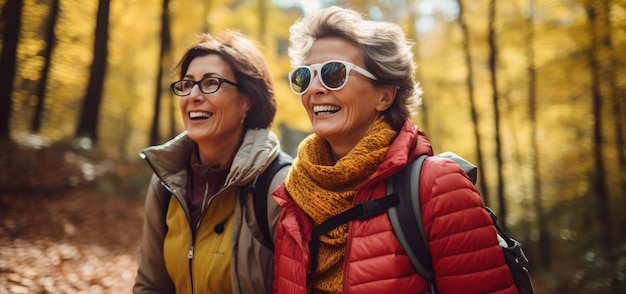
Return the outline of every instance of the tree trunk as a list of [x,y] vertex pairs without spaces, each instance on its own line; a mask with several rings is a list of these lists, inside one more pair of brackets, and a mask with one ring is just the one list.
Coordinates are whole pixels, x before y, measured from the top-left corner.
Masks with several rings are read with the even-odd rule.
[[8,139],[10,134],[10,121],[12,109],[12,96],[15,73],[16,73],[16,56],[21,26],[22,5],[22,0],[8,0],[2,10],[2,22],[4,29],[2,43],[2,51],[0,57],[0,139]]
[[98,8],[95,32],[94,49],[94,57],[91,68],[87,91],[83,104],[80,120],[75,134],[77,138],[82,137],[86,137],[92,140],[93,143],[97,142],[97,129],[99,118],[99,113],[103,92],[103,87],[106,70],[108,49],[107,51],[109,11],[109,0],[100,0]]
[[534,26],[535,0],[529,0],[529,7],[530,14],[528,18],[527,25],[526,44],[528,76],[528,101],[529,121],[531,126],[530,133],[530,163],[531,167],[533,204],[535,212],[537,216],[537,229],[539,233],[538,245],[539,247],[539,258],[541,266],[544,270],[548,270],[551,264],[550,243],[547,223],[542,201],[542,185],[540,173],[540,166],[539,147],[537,135],[538,130],[537,109],[537,80],[534,51],[534,43],[535,39]]
[[609,202],[609,190],[606,181],[605,166],[603,161],[604,143],[604,139],[602,133],[603,126],[602,113],[602,102],[603,98],[601,92],[601,67],[599,54],[601,49],[602,34],[606,33],[601,21],[597,19],[608,16],[601,11],[601,6],[593,1],[587,1],[585,8],[589,21],[590,43],[589,58],[591,74],[591,83],[593,126],[592,156],[595,164],[595,167],[591,174],[592,189],[589,194],[595,197],[597,218],[600,222],[600,233],[603,249],[606,253],[612,246],[612,238],[611,234],[612,230]]
[[475,149],[477,160],[477,164],[480,168],[478,170],[480,182],[479,189],[485,204],[489,205],[488,181],[485,175],[485,165],[482,153],[482,143],[479,132],[479,124],[474,93],[473,74],[472,63],[473,65],[469,41],[469,32],[468,27],[463,17],[464,15],[463,1],[458,0],[459,10],[458,22],[462,32],[463,44],[463,49],[465,57],[465,61],[468,72],[466,81],[470,106],[470,112],[474,131],[473,133],[475,141]]
[[161,17],[162,21],[161,42],[158,65],[159,63],[157,78],[155,96],[154,114],[150,136],[150,145],[155,145],[159,144],[161,140],[160,138],[159,125],[161,110],[163,75],[165,59],[169,51],[171,40],[169,28],[169,0],[163,0]]
[[496,66],[497,56],[497,48],[495,38],[495,0],[490,0],[489,9],[488,41],[490,50],[489,57],[489,67],[491,79],[490,80],[492,91],[492,101],[494,110],[494,137],[496,153],[497,185],[497,195],[499,207],[498,213],[501,227],[506,231],[506,218],[507,212],[504,194],[503,169],[502,149],[500,133],[500,117],[499,96],[497,82],[497,70]]
[[50,7],[50,13],[49,22],[43,37],[46,42],[46,46],[42,54],[44,60],[44,64],[42,71],[41,80],[36,91],[37,101],[31,124],[31,130],[36,133],[40,131],[43,110],[45,105],[45,95],[47,86],[48,76],[50,72],[51,60],[52,52],[56,43],[56,36],[54,32],[58,18],[59,8],[59,0],[52,0]]
[[624,120],[622,112],[624,106],[622,103],[626,94],[618,85],[615,66],[619,63],[617,56],[613,46],[612,33],[612,22],[610,16],[609,18],[612,0],[602,1],[602,9],[608,14],[604,19],[604,25],[606,29],[603,42],[609,54],[609,61],[607,64],[607,72],[606,76],[609,84],[609,88],[612,106],[612,113],[614,121],[614,133],[616,144],[616,149],[618,161],[618,169],[619,181],[621,188],[621,195],[626,195],[626,150],[624,134]]

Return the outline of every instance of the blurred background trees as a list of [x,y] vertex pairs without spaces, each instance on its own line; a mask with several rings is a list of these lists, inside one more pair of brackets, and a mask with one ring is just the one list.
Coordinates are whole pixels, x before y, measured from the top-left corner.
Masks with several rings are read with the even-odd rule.
[[[27,148],[46,148],[61,143],[71,148],[96,149],[110,157],[133,162],[142,148],[168,140],[183,129],[178,112],[177,98],[168,91],[173,66],[184,50],[196,42],[199,33],[237,29],[257,40],[264,50],[274,76],[278,110],[273,129],[281,137],[284,150],[294,154],[300,140],[311,130],[298,98],[290,91],[285,79],[290,66],[287,54],[289,26],[305,12],[331,5],[349,6],[375,19],[398,23],[415,43],[414,52],[419,67],[416,76],[424,90],[423,105],[414,120],[427,132],[437,152],[451,150],[475,162],[480,168],[479,184],[484,200],[495,209],[507,230],[525,244],[534,278],[559,290],[590,292],[622,292],[626,290],[626,239],[623,234],[626,185],[625,111],[626,97],[626,0],[484,0],[480,1],[426,0],[301,0],[161,0],[111,1],[75,0],[0,0],[2,50],[0,60],[0,139]],[[11,177],[5,174],[0,185],[5,185]]]

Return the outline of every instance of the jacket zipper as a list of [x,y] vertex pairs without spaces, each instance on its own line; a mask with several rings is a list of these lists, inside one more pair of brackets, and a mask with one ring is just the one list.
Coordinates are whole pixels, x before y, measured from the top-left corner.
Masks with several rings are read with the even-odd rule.
[[202,172],[203,179],[205,183],[205,187],[203,195],[201,210],[201,215],[199,219],[195,225],[195,229],[193,228],[193,224],[190,224],[193,230],[191,235],[192,237],[191,243],[188,252],[187,256],[189,264],[189,268],[191,287],[192,293],[194,293],[194,285],[193,268],[193,264],[194,248],[195,244],[196,234],[199,228],[199,225],[206,211],[207,205],[207,200],[209,187],[209,183],[207,177],[207,169],[205,168]]
[[191,240],[187,255],[189,262],[189,269],[191,284],[191,293],[195,293],[193,281],[193,275],[192,262],[194,254],[195,244],[195,234],[204,216],[206,209],[212,200],[218,196],[219,192],[214,195],[211,199],[207,199],[208,197],[208,192],[209,184],[206,175],[208,171],[207,169],[203,169],[203,177],[205,181],[205,190],[203,196],[203,205],[200,218],[196,226],[196,231],[193,230],[193,224],[191,224],[191,217],[189,211],[183,206],[181,201],[178,196],[175,189],[172,189],[160,175],[146,154],[142,152],[140,155],[148,164],[164,185],[167,190],[172,193],[174,197],[178,200],[186,214],[188,218],[188,222],[190,227],[191,233]]
[[[352,230],[353,225],[352,221],[347,223],[348,227],[348,233],[345,250],[343,268],[344,268],[342,281],[342,293],[347,293],[348,289],[348,284],[347,277],[349,273],[348,259],[351,249],[352,238],[353,232],[353,228]],[[364,188],[364,186],[362,186],[356,190],[353,200],[352,206],[356,205],[356,195],[360,193]]]

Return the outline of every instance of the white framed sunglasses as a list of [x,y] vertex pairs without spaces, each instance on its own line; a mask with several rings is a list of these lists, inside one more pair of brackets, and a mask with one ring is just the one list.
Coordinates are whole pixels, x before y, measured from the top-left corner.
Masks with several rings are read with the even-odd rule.
[[353,70],[364,76],[373,80],[377,80],[377,78],[370,72],[356,65],[345,61],[335,60],[330,60],[323,63],[314,64],[306,66],[300,66],[293,69],[289,72],[288,77],[290,86],[293,92],[299,95],[307,91],[311,84],[314,72],[318,72],[317,76],[323,86],[329,90],[338,90],[342,88],[346,85],[350,71]]

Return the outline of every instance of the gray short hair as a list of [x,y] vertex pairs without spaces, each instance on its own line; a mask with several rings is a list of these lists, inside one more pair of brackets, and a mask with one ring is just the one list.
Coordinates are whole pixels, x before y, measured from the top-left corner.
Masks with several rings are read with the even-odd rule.
[[416,65],[413,59],[412,43],[407,40],[401,27],[396,24],[387,22],[367,20],[360,14],[353,10],[333,6],[328,8],[322,9],[313,14],[305,16],[290,27],[290,39],[289,55],[292,66],[298,66],[303,64],[314,41],[320,38],[335,36],[355,43],[359,49],[366,69],[375,75],[379,79],[375,82],[380,85],[395,85],[398,89],[394,103],[384,114],[386,119],[395,130],[399,130],[406,119],[410,117],[421,103],[421,97],[422,91],[414,78]]

